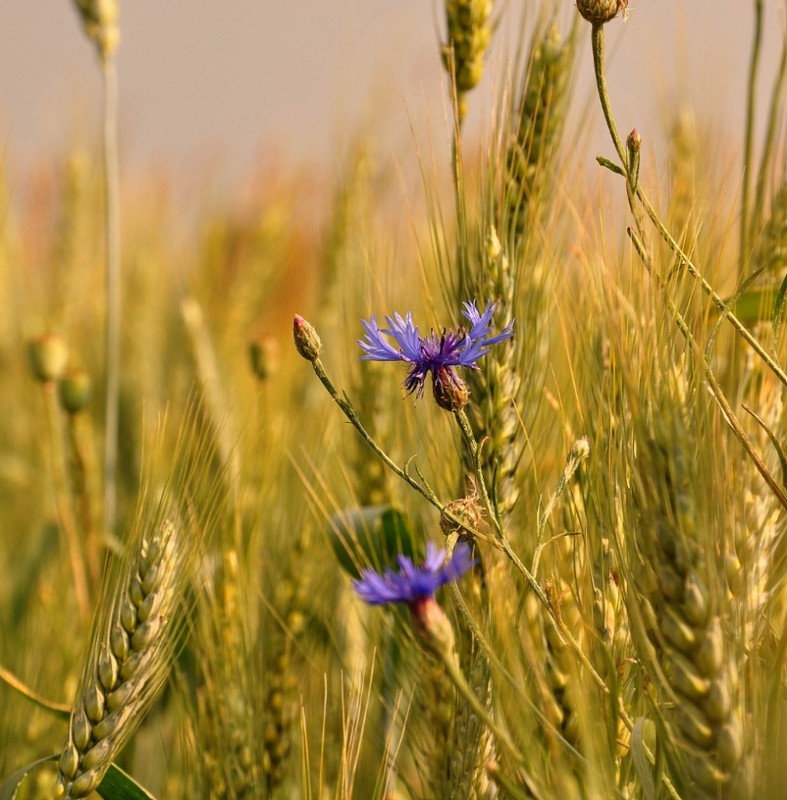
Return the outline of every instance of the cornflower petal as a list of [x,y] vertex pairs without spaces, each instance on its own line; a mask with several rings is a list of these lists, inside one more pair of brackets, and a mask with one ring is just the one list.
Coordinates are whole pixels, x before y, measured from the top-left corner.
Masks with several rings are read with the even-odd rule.
[[376,318],[373,314],[368,321],[363,320],[362,324],[366,332],[366,336],[362,339],[357,340],[357,342],[365,354],[360,358],[364,360],[391,361],[403,360],[401,352],[396,349],[381,335],[387,331],[379,328]]

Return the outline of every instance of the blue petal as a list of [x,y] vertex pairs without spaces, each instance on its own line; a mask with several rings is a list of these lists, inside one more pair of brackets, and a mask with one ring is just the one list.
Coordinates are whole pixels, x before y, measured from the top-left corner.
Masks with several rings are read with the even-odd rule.
[[369,321],[362,320],[362,324],[366,332],[365,338],[357,340],[357,342],[365,354],[360,358],[364,360],[393,361],[403,360],[402,353],[393,347],[382,335],[385,331],[379,328],[375,317],[373,314]]

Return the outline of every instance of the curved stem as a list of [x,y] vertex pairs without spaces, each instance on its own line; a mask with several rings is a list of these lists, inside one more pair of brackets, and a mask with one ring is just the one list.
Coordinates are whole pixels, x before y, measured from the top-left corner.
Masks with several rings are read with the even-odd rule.
[[330,395],[365,442],[375,453],[395,474],[423,496],[426,500],[442,511],[443,506],[431,488],[422,485],[394,462],[376,442],[364,427],[357,413],[348,398],[344,395],[340,394],[328,376],[320,359],[318,358],[311,362],[316,375]]
[[612,111],[606,79],[606,73],[604,64],[605,58],[604,24],[593,24],[591,36],[595,75],[598,94],[606,123],[615,148],[622,164],[626,166],[627,162],[626,151],[622,140],[618,132]]
[[[743,429],[716,378],[711,367],[709,351],[701,354],[699,345],[679,311],[670,298],[665,294],[665,301],[673,318],[678,326],[681,333],[698,356],[702,355],[702,362],[704,370],[711,392],[725,419],[732,429],[734,434],[747,453],[780,504],[787,510],[787,496],[784,489],[773,476],[755,449],[748,436]],[[652,275],[652,269],[647,259],[647,255],[633,230],[629,228],[628,233],[639,255],[648,270]]]

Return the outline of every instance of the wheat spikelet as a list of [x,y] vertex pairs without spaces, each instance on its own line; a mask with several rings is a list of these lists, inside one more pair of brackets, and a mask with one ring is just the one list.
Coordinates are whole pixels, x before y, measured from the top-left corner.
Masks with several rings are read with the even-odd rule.
[[784,511],[751,463],[746,461],[743,472],[749,477],[748,486],[743,479],[743,524],[736,528],[733,544],[725,565],[728,584],[735,599],[733,606],[740,611],[742,640],[743,647],[748,653],[757,648],[759,640],[766,635],[770,623],[765,614],[765,610],[775,590],[780,588],[779,582],[772,579],[780,565],[777,550],[784,537],[787,524]]
[[697,185],[696,178],[697,154],[698,144],[695,118],[690,111],[686,110],[679,113],[672,127],[670,139],[670,165],[672,173],[672,183],[669,207],[669,218],[672,230],[679,232],[682,245],[690,252],[697,235],[696,224]]
[[723,594],[718,585],[720,566],[709,543],[720,538],[718,530],[709,531],[708,511],[698,493],[691,462],[696,450],[696,432],[680,407],[665,407],[655,413],[650,434],[640,430],[637,436],[638,458],[633,465],[632,488],[636,511],[634,529],[637,556],[629,568],[629,604],[636,602],[649,645],[634,635],[636,647],[652,671],[667,733],[676,746],[675,757],[678,778],[696,798],[748,797],[744,771],[744,719],[736,655],[722,624],[726,616]]
[[260,759],[259,737],[255,735],[258,718],[253,682],[249,674],[250,653],[246,627],[248,616],[243,604],[241,585],[241,571],[237,551],[230,549],[224,553],[219,584],[204,594],[206,605],[200,618],[204,628],[201,632],[202,640],[198,649],[204,681],[197,691],[197,722],[195,729],[203,789],[212,799],[229,798],[245,800],[259,796],[258,777]]
[[443,49],[443,59],[446,69],[451,70],[457,95],[458,108],[457,112],[460,123],[465,118],[467,111],[466,95],[480,82],[484,69],[484,57],[491,38],[491,28],[489,21],[492,5],[491,0],[446,0],[446,15],[448,40]]
[[[359,398],[358,411],[372,437],[385,446],[389,437],[387,410],[388,395],[380,388],[385,385],[382,365],[374,362],[368,362],[359,374],[358,380],[359,384],[354,395]],[[358,506],[376,506],[390,502],[391,495],[388,471],[380,460],[373,457],[367,445],[357,436],[353,442],[352,466],[354,473],[354,483]]]
[[559,29],[553,25],[533,44],[524,81],[520,105],[506,157],[504,200],[501,228],[510,244],[521,241],[526,233],[531,214],[536,205],[537,194],[550,176],[551,164],[565,121],[567,90],[573,59],[573,47],[570,41],[562,41]]
[[182,621],[182,603],[189,549],[176,517],[167,516],[143,535],[119,572],[107,584],[107,592],[94,628],[91,651],[86,662],[70,721],[68,737],[60,758],[57,796],[70,800],[86,797],[99,785],[111,763],[130,738],[167,676]]
[[285,631],[279,630],[279,640],[272,647],[272,656],[266,665],[265,682],[265,697],[263,703],[263,737],[262,772],[269,792],[274,791],[286,777],[284,771],[291,747],[291,726],[294,715],[294,695],[298,683],[293,672],[293,651],[304,632],[306,625],[309,587],[298,565],[304,560],[307,549],[307,540],[303,536],[296,546],[291,561],[279,579],[275,589],[274,602],[278,616],[285,626]]
[[86,34],[95,44],[102,60],[106,61],[113,56],[119,43],[120,34],[118,24],[119,9],[116,0],[73,0],[77,11],[80,16]]
[[[515,338],[497,345],[482,362],[479,369],[469,371],[466,379],[471,398],[466,410],[479,439],[488,437],[484,447],[486,467],[485,478],[502,519],[507,521],[521,492],[516,477],[517,467],[522,453],[521,428],[517,406],[522,383],[518,368],[518,356],[522,349]],[[466,296],[492,298],[498,301],[496,315],[509,320],[513,314],[515,295],[515,281],[510,262],[501,248],[496,233],[492,229],[486,251],[486,270],[464,276],[466,287],[462,289]],[[464,453],[463,476],[473,472],[472,458],[469,453]]]

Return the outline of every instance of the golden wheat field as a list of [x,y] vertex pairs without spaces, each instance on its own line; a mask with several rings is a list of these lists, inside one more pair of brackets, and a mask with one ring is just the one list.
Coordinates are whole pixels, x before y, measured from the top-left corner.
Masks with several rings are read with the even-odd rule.
[[[21,173],[5,149],[0,165],[0,799],[257,800],[779,800],[787,795],[787,360],[787,3],[781,0],[718,1],[716,12],[741,15],[740,35],[718,49],[744,88],[714,87],[738,128],[734,136],[696,98],[704,87],[669,93],[665,74],[623,95],[608,81],[637,5],[627,0],[530,1],[434,0],[434,61],[442,71],[442,104],[399,109],[414,137],[394,158],[372,115],[324,170],[264,158],[241,187],[181,208],[177,173],[123,168],[124,98],[118,91],[118,54],[125,45],[121,0],[57,0],[69,5],[96,72],[97,130]],[[638,105],[661,96],[657,131]]]

